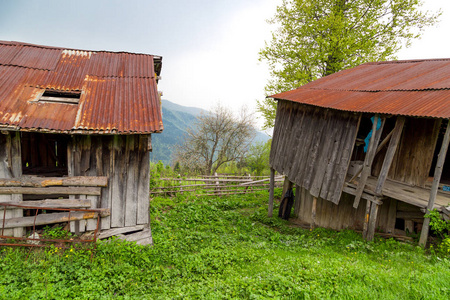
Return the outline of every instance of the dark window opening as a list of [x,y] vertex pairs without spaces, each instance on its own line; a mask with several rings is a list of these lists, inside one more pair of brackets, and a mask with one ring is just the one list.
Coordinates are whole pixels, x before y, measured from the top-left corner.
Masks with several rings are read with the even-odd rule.
[[77,91],[78,92],[66,91],[46,90],[40,98],[39,101],[42,102],[58,103],[73,104],[78,104],[81,96],[81,92]]
[[22,155],[22,173],[25,175],[36,175],[50,177],[58,177],[68,175],[67,160],[67,152],[68,136],[60,134],[52,134],[34,133],[22,132],[21,137],[22,143],[21,147]]
[[[430,177],[434,177],[435,168],[437,163],[438,156],[441,149],[445,132],[447,127],[448,121],[449,120],[443,120],[441,124],[440,128],[436,145],[432,163],[429,174]],[[448,150],[447,153],[445,161],[443,168],[440,182],[447,185],[450,185],[450,156]]]

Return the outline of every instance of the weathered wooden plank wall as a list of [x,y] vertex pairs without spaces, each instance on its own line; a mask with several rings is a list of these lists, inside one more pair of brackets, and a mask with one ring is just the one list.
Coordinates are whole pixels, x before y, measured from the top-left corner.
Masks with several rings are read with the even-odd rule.
[[[417,186],[424,187],[426,180],[429,176],[431,166],[441,123],[441,119],[432,119],[416,118],[408,117],[406,121],[405,127],[396,153],[393,160],[388,176],[388,178]],[[372,172],[373,176],[378,176],[385,156],[385,151],[381,151],[376,158]]]
[[315,197],[320,197],[335,203],[339,203],[345,178],[349,165],[361,114],[339,111],[304,105],[288,101],[280,100],[278,106],[270,159],[270,164],[278,173],[286,175],[289,180],[306,189]]
[[[317,198],[315,224],[317,226],[337,230],[348,229],[362,230],[364,221],[366,203],[366,199],[361,199],[361,204],[357,209],[353,208],[354,196],[346,193],[342,193],[341,200],[338,205],[321,198]],[[294,206],[294,210],[295,214],[300,221],[308,223],[312,223],[312,211],[313,197],[306,189],[297,187],[296,202]],[[393,232],[396,218],[395,209],[393,213],[391,202],[396,200],[384,199],[377,216],[376,229],[382,232]]]
[[[115,227],[134,226],[141,224],[149,224],[149,165],[148,136],[137,135],[119,136],[91,136],[75,135],[68,145],[69,169],[69,176],[108,176],[108,186],[102,190],[102,195],[99,201],[88,196],[91,200],[94,208],[110,208],[112,215],[102,218],[101,229],[107,229]],[[90,230],[94,225],[87,221],[86,229]],[[80,222],[80,228],[84,225]]]
[[[20,132],[6,132],[0,134],[0,178],[9,178],[20,177],[22,173],[21,161]],[[17,202],[22,201],[22,194],[14,194],[8,195],[2,194],[0,197],[0,202]],[[23,209],[16,209],[14,210],[6,211],[5,218],[23,217]],[[21,237],[23,233],[23,228],[16,228],[14,229],[5,229],[4,234],[17,237]],[[0,213],[0,220],[3,220],[3,209]]]

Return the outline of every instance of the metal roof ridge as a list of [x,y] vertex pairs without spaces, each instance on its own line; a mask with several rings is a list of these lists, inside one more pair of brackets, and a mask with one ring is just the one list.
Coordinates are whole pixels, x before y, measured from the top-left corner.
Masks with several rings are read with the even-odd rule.
[[99,52],[118,54],[142,55],[148,56],[152,56],[156,58],[162,59],[162,56],[151,54],[145,53],[141,53],[125,51],[121,51],[99,50],[91,50],[83,49],[71,48],[55,46],[51,46],[34,44],[22,42],[14,41],[6,41],[0,40],[0,44],[6,45],[17,46],[24,46],[40,48],[46,49],[61,50],[86,51],[85,52],[101,53]]
[[[422,91],[435,91],[450,90],[450,87],[440,88],[433,88],[413,89],[389,89],[381,90],[379,89],[375,90],[375,89],[371,90],[351,89],[342,89],[322,88],[313,87],[311,88],[302,86],[296,89],[310,90],[335,91],[361,92],[366,92],[370,93],[377,92],[401,92]],[[285,92],[280,92],[282,93],[277,93],[280,94]]]
[[398,64],[413,63],[417,63],[431,61],[450,61],[450,58],[428,58],[426,59],[411,59],[399,60],[383,61],[379,61],[367,62],[360,65],[374,65],[393,64]]

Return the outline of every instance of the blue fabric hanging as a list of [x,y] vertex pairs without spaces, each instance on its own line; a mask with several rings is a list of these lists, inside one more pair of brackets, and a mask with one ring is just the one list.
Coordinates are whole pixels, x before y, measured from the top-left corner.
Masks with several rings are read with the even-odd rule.
[[[364,141],[365,141],[364,152],[365,153],[366,153],[369,145],[371,136],[372,136],[372,131],[374,130],[371,130],[368,134]],[[378,118],[378,121],[376,126],[376,130],[379,130],[381,126],[381,118]],[[371,121],[373,125],[374,122],[374,117],[371,117]]]

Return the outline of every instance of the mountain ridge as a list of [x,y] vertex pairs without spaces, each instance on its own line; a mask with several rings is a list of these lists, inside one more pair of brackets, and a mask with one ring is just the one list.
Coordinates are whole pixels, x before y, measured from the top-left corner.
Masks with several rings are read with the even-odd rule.
[[[193,128],[198,116],[203,113],[208,113],[208,111],[201,108],[185,106],[177,104],[165,99],[161,99],[162,109],[162,114],[164,129],[162,133],[154,134],[152,136],[152,145],[153,151],[151,154],[150,158],[152,162],[157,162],[160,160],[165,164],[171,164],[172,152],[177,144],[181,144],[186,133],[186,128]],[[258,131],[253,142],[267,141],[270,137],[266,134]]]

